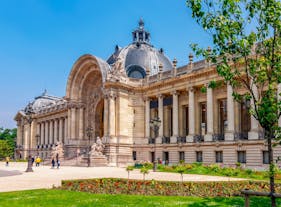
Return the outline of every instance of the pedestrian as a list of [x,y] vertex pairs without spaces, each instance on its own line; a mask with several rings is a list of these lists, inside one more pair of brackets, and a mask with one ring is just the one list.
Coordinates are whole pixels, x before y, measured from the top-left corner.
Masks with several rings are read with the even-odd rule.
[[35,160],[33,156],[32,157],[32,167],[33,165],[33,164]]
[[35,159],[36,167],[38,167],[40,165],[41,159],[39,156]]
[[7,155],[6,160],[6,166],[9,166],[9,163],[10,159]]
[[59,169],[60,165],[60,161],[61,160],[57,159],[57,169]]
[[52,168],[56,167],[55,166],[55,160],[52,156],[52,162],[51,160],[52,164]]

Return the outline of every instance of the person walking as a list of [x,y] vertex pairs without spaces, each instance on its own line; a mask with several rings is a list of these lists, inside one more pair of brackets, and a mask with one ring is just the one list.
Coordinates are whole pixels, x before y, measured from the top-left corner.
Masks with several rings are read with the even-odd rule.
[[59,154],[57,152],[56,157],[57,169],[59,169],[60,165]]
[[51,160],[52,166],[53,169],[55,166],[55,160],[52,156],[52,162]]
[[39,156],[35,159],[36,167],[40,166],[41,158]]
[[9,164],[10,158],[7,156],[6,159],[6,165],[8,168]]

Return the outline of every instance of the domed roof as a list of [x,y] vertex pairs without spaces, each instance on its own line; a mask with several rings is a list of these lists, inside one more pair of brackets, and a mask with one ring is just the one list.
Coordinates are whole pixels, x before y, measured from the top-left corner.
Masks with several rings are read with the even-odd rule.
[[149,70],[151,75],[158,73],[160,63],[163,67],[163,71],[171,70],[173,67],[171,62],[164,54],[163,49],[158,50],[151,45],[149,41],[150,41],[150,33],[144,30],[144,24],[141,19],[139,23],[139,28],[133,32],[133,43],[129,45],[124,48],[120,48],[120,47],[116,45],[114,54],[107,60],[108,64],[113,65],[116,61],[120,60],[124,69],[125,69],[127,75],[132,78],[144,78],[146,75],[146,70]]
[[24,112],[28,114],[29,113],[35,113],[39,111],[40,109],[54,105],[56,105],[58,101],[63,101],[63,99],[59,97],[51,96],[47,94],[46,89],[43,94],[37,97],[35,97],[34,101],[28,104],[24,110]]

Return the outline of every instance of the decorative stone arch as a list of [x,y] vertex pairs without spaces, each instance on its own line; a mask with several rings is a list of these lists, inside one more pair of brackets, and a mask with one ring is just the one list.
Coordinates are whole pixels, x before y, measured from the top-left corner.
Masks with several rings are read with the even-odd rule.
[[[104,135],[101,131],[103,128],[103,111],[104,109],[103,104],[104,102],[103,85],[106,79],[107,72],[110,70],[110,66],[107,63],[100,59],[91,55],[84,55],[77,60],[72,69],[69,76],[67,84],[66,93],[66,97],[69,102],[82,103],[83,107],[84,107],[83,114],[78,116],[83,116],[83,118],[79,117],[79,120],[83,120],[83,127],[79,126],[79,130],[83,130],[84,133],[87,126],[91,126],[94,130],[93,135],[94,137]],[[75,127],[77,132],[77,126],[81,124],[76,121],[77,119],[71,123],[77,123]]]

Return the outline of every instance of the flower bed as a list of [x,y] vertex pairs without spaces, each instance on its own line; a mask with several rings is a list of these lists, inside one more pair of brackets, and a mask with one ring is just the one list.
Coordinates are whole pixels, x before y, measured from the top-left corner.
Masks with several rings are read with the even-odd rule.
[[[81,191],[93,193],[98,194],[123,194],[146,195],[155,195],[178,196],[188,196],[211,197],[227,197],[236,195],[240,195],[240,191],[243,189],[250,189],[256,191],[265,192],[269,192],[269,186],[266,182],[252,181],[244,181],[222,182],[175,182],[148,180],[150,181],[137,180],[133,180],[110,178],[104,178],[102,179],[69,180],[62,181],[62,185],[60,189],[76,191]],[[276,184],[276,192],[281,192],[281,184]]]

